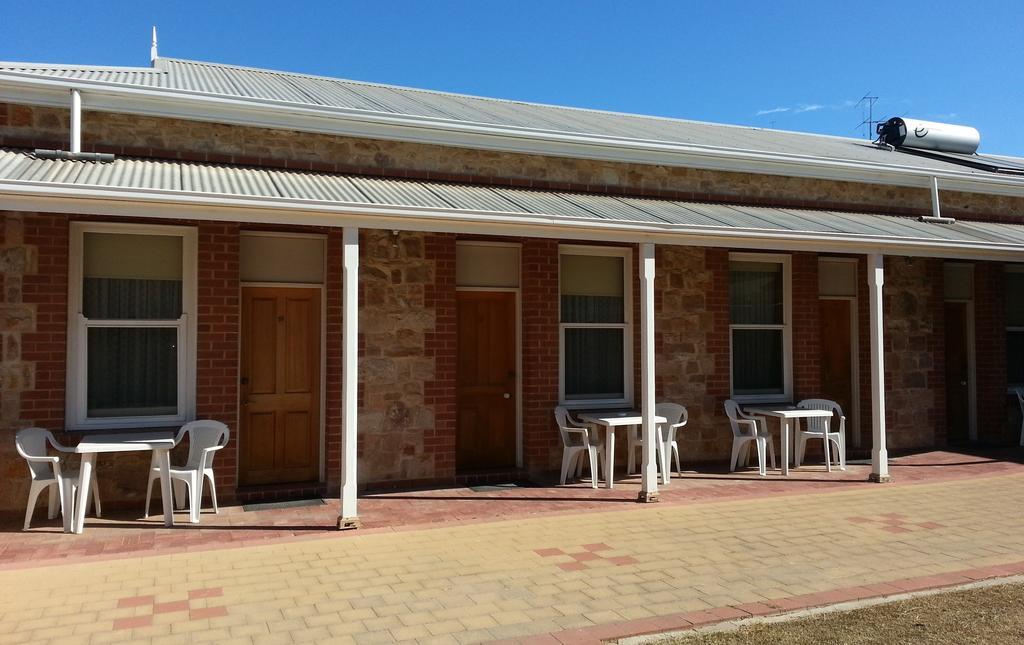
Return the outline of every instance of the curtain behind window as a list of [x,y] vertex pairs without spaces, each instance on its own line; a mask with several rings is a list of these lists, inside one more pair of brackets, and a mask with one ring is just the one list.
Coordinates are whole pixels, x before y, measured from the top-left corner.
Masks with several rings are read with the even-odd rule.
[[625,397],[624,367],[625,313],[624,282],[624,257],[611,256],[562,254],[560,258],[561,322],[565,325],[581,324],[594,325],[606,324],[610,327],[567,327],[563,328],[564,374],[564,393],[567,400],[621,399]]
[[[730,263],[730,321],[732,325],[775,326],[784,324],[784,301],[783,268],[779,263],[735,261]],[[732,330],[732,356],[733,392],[737,395],[749,395],[781,393],[785,391],[783,360],[783,330],[768,328],[741,328]]]
[[[170,415],[177,414],[178,394],[178,358],[179,320],[183,313],[182,240],[179,236],[145,235],[89,232],[84,235],[84,274],[82,288],[82,314],[87,320],[86,411],[89,418]],[[97,325],[117,321],[166,321],[168,326]]]

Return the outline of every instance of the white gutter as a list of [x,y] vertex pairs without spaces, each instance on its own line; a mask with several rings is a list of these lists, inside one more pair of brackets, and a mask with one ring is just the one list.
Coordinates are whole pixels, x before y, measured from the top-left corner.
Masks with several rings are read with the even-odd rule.
[[788,153],[777,153],[710,146],[471,123],[461,121],[322,106],[309,106],[282,101],[247,99],[174,89],[130,87],[110,82],[46,78],[9,71],[0,73],[0,101],[57,106],[66,105],[58,99],[69,87],[89,91],[91,110],[206,121],[266,128],[281,128],[338,135],[530,154],[685,167],[922,188],[927,188],[938,179],[946,190],[1024,197],[1024,180],[995,175],[985,176],[965,171],[836,159]]
[[245,222],[337,227],[344,226],[454,233],[504,235],[524,237],[556,237],[581,240],[863,254],[875,252],[897,255],[985,260],[1024,261],[1024,244],[919,238],[726,227],[691,226],[666,223],[636,223],[514,212],[501,212],[364,204],[340,204],[328,201],[218,195],[184,191],[56,185],[43,182],[0,180],[0,209],[79,214]]

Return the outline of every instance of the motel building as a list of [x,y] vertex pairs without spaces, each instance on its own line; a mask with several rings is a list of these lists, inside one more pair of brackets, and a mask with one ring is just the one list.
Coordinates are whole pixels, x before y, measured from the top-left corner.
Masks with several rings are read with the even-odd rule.
[[[872,480],[887,481],[889,455],[950,446],[1017,446],[1022,425],[1014,388],[1024,384],[1024,160],[970,154],[970,128],[935,128],[924,137],[892,121],[879,142],[516,102],[157,56],[147,68],[0,62],[0,385],[1,512],[21,517],[30,482],[13,438],[22,427],[44,427],[71,446],[99,432],[174,429],[193,419],[214,419],[228,426],[231,438],[212,464],[222,504],[316,496],[342,497],[339,527],[359,525],[359,491],[509,481],[553,482],[564,452],[553,410],[635,409],[643,416],[642,438],[654,437],[654,404],[667,400],[686,406],[689,419],[677,438],[686,469],[729,460],[733,436],[722,404],[781,405],[815,397],[833,399],[845,410],[848,457],[870,459]],[[95,473],[105,505],[142,508],[151,455],[139,452],[99,458]],[[656,499],[659,485],[651,451],[643,451],[640,498]]]

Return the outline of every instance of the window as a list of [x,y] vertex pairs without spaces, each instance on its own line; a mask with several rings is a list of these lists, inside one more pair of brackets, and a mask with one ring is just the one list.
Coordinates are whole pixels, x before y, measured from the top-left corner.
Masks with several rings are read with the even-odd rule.
[[148,427],[181,423],[194,416],[195,314],[195,231],[178,227],[88,223],[72,223],[69,307],[68,427],[75,428]]
[[1015,387],[1024,385],[1024,265],[1010,265],[1006,267],[1005,282],[1006,322],[1007,346],[1007,366],[1008,386]]
[[790,283],[789,256],[735,253],[730,255],[729,283],[732,397],[742,401],[762,401],[790,399],[792,394],[790,309],[789,295]]
[[632,398],[632,379],[630,270],[631,250],[627,248],[566,246],[560,248],[560,336],[561,350],[560,397],[564,403],[579,405],[628,405]]

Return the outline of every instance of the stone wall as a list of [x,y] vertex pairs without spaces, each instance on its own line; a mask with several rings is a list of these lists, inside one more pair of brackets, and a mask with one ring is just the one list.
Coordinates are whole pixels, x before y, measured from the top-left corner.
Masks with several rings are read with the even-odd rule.
[[[658,246],[657,250],[655,292],[656,377],[657,399],[679,403],[688,407],[688,424],[677,436],[683,461],[691,464],[694,460],[727,459],[731,452],[731,436],[721,409],[723,400],[728,397],[728,360],[723,366],[719,358],[720,345],[715,342],[725,328],[725,347],[728,352],[728,264],[715,263],[715,256],[726,255],[718,251],[698,247]],[[726,369],[723,381],[720,371]]]
[[[439,341],[443,350],[450,341],[452,356],[454,348],[454,311],[440,311],[436,295],[428,299],[428,291],[434,291],[438,272],[438,256],[444,253],[438,246],[450,245],[454,257],[454,238],[415,233],[368,230],[361,232],[360,300],[361,358],[360,364],[359,477],[361,482],[402,481],[429,481],[454,476],[454,423],[446,420],[455,410],[437,409],[428,404],[428,396],[437,396],[436,390],[428,394],[428,386],[442,382],[450,390],[454,379],[447,373],[454,369],[454,362],[448,363],[437,349]],[[454,263],[442,267],[445,280],[452,279],[452,300],[454,296]],[[438,412],[445,414],[445,424],[438,425]],[[446,334],[452,338],[439,339],[436,334]],[[439,312],[443,317],[443,326],[439,328]],[[433,344],[434,351],[426,351],[427,344]]]
[[[925,189],[641,164],[617,163],[386,141],[92,111],[85,110],[82,121],[83,150],[98,150],[133,156],[356,173],[615,194],[626,194],[700,201],[722,201],[892,213],[921,214],[931,212],[930,193]],[[0,103],[0,145],[15,147],[67,147],[69,110]],[[1024,199],[999,196],[943,191],[943,212],[957,217],[1011,218],[1019,220],[1024,210]]]
[[885,263],[884,310],[887,446],[891,452],[935,445],[945,439],[944,410],[945,406],[942,265],[941,260],[918,258],[887,257]]

